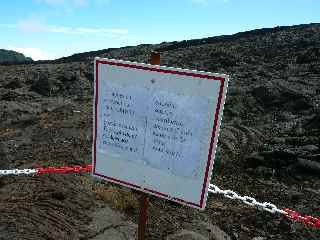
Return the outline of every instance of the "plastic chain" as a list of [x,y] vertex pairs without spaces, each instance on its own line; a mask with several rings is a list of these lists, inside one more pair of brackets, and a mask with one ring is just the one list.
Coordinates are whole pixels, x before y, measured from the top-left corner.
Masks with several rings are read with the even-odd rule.
[[36,168],[36,175],[40,175],[48,173],[48,174],[57,173],[63,174],[74,173],[80,173],[91,172],[92,170],[92,165],[88,164],[83,166],[77,165],[70,167],[66,166],[58,167],[50,167],[44,168],[42,167]]
[[296,221],[300,222],[309,227],[318,228],[320,228],[320,218],[314,217],[307,215],[302,215],[295,211],[291,210],[287,208],[283,210],[287,213],[285,215],[290,219],[294,221]]

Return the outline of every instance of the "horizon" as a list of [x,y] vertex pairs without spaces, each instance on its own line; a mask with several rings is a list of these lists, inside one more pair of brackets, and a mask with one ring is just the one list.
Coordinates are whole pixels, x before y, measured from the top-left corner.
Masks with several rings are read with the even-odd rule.
[[320,1],[312,0],[300,0],[282,1],[272,0],[259,2],[251,0],[240,1],[230,0],[181,0],[173,2],[166,0],[160,2],[140,1],[142,3],[108,0],[34,0],[22,1],[15,0],[2,3],[0,26],[2,33],[0,40],[0,49],[4,49],[17,51],[34,60],[49,60],[69,56],[77,53],[145,44],[158,44],[162,42],[168,42],[195,39],[234,34],[257,29],[315,23],[319,23]]

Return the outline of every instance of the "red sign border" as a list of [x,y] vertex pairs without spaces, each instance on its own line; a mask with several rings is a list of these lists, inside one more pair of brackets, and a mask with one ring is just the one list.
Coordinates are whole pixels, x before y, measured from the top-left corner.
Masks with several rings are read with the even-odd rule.
[[[159,67],[149,66],[136,65],[133,63],[125,63],[116,62],[105,60],[101,60],[95,59],[95,94],[94,113],[95,117],[94,121],[93,152],[93,174],[106,179],[110,181],[136,189],[148,192],[151,194],[161,197],[165,197],[174,201],[179,202],[201,208],[203,207],[205,194],[206,190],[209,173],[211,162],[213,146],[215,139],[217,129],[220,110],[221,103],[223,96],[223,92],[225,84],[226,79],[223,77],[208,75],[204,73],[193,72],[187,72],[171,69],[163,69]],[[204,79],[220,81],[220,88],[218,97],[217,102],[217,107],[214,114],[214,122],[211,133],[211,137],[208,154],[206,169],[205,173],[200,201],[199,203],[188,202],[178,198],[172,198],[167,194],[156,191],[146,188],[124,181],[103,175],[96,172],[96,150],[98,115],[99,84],[99,78],[98,74],[99,70],[99,64],[104,64],[122,67],[163,73],[168,74],[172,74],[188,76],[199,78],[204,78]]]

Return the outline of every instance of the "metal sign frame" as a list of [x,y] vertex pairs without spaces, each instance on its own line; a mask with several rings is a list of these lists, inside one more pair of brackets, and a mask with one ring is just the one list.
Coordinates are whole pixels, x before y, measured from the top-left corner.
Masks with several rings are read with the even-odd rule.
[[[139,63],[110,59],[96,58],[94,62],[94,72],[95,76],[94,83],[94,100],[93,113],[94,117],[93,126],[93,149],[92,153],[93,171],[93,175],[104,179],[108,181],[163,198],[170,200],[199,209],[204,209],[206,202],[213,164],[213,161],[218,139],[220,125],[222,118],[223,109],[228,83],[228,76],[223,74],[219,74],[182,69]],[[195,82],[206,84],[210,84],[207,86],[216,86],[216,92],[213,88],[212,95],[209,88],[205,90],[215,102],[211,104],[210,117],[208,123],[211,127],[207,134],[208,136],[206,143],[207,156],[204,160],[203,173],[201,176],[201,183],[193,184],[197,188],[197,198],[193,198],[192,202],[179,193],[179,187],[168,194],[166,189],[154,187],[155,184],[151,185],[147,182],[138,185],[136,181],[131,181],[122,177],[115,176],[109,172],[108,167],[109,155],[104,156],[97,154],[97,139],[99,134],[97,131],[99,123],[99,105],[102,101],[98,99],[101,97],[100,86],[104,80],[104,84],[108,84],[109,81],[107,72],[115,71],[116,68],[118,72],[128,71],[127,75],[123,76],[119,76],[119,81],[123,78],[138,78],[134,75],[139,75],[139,79],[147,73],[154,74],[155,78],[160,78],[159,83],[163,75],[176,79],[171,84],[176,85],[176,89],[183,88],[188,89],[188,83],[192,83],[195,87]],[[172,87],[168,87],[168,83],[163,80],[165,89],[172,91]],[[124,84],[130,83],[130,79],[123,79]],[[137,176],[141,175],[141,171],[134,173]],[[188,178],[181,180],[188,184]],[[172,184],[179,180],[173,178]],[[103,162],[104,166],[102,167],[98,164]],[[134,85],[140,84],[135,80]],[[189,191],[187,185],[185,193]],[[198,90],[197,94],[202,94]],[[115,78],[111,81],[117,81]],[[117,164],[115,161],[113,164]]]

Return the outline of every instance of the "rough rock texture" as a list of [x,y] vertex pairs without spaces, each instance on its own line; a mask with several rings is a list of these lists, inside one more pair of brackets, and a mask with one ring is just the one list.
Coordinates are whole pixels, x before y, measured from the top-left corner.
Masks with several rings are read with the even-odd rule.
[[[226,36],[187,41],[105,50],[80,54],[52,62],[0,66],[0,169],[25,168],[42,165],[81,164],[91,162],[93,70],[92,57],[98,56],[143,62],[147,62],[151,50],[158,49],[161,53],[161,65],[226,73],[231,76],[225,108],[219,144],[219,160],[215,166],[212,182],[224,189],[231,189],[243,195],[253,196],[260,201],[272,202],[281,208],[287,207],[311,215],[320,216],[320,176],[319,172],[320,152],[320,23],[297,26],[258,30]],[[87,176],[70,175],[56,175],[36,177],[0,177],[0,239],[87,239],[100,237],[93,226],[107,227],[111,220],[102,221],[91,213],[110,204],[107,200],[109,185]],[[210,193],[205,211],[195,210],[152,197],[147,228],[147,239],[163,239],[183,231],[196,231],[185,227],[195,221],[209,222],[223,231],[232,239],[252,239],[257,236],[263,239],[320,239],[320,232],[291,222],[282,216],[274,215]],[[137,194],[132,192],[133,196],[125,201],[113,198],[127,219],[129,228],[109,230],[121,237],[122,232],[130,231],[128,238],[133,234],[130,221],[137,223],[138,212],[137,205],[131,202]]]
[[137,225],[131,222],[124,219],[124,217],[117,212],[108,207],[103,207],[105,208],[98,209],[93,213],[93,217],[92,221],[89,225],[89,229],[95,232],[87,239],[98,240],[132,240],[136,239]]
[[168,235],[167,240],[177,240],[181,239],[190,240],[205,240],[209,239],[200,234],[192,231],[186,230],[182,230],[177,233],[169,236]]
[[167,240],[189,239],[192,240],[231,240],[231,238],[222,230],[216,225],[212,225],[210,222],[206,221],[195,221],[193,222],[184,224],[184,226],[182,230],[180,230],[176,233],[167,236]]

